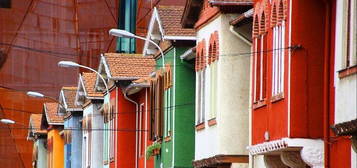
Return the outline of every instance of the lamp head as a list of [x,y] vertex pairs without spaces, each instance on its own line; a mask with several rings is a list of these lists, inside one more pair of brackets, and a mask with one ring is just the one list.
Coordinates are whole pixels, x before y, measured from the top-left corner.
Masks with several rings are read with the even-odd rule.
[[1,119],[0,122],[4,124],[15,124],[15,121],[8,119]]
[[118,37],[133,38],[135,38],[135,35],[132,33],[125,30],[117,29],[112,29],[109,31],[109,35],[115,36]]
[[26,94],[31,97],[41,98],[46,97],[44,95],[38,92],[28,91]]
[[59,63],[58,61],[58,66],[61,67],[79,67],[79,64],[76,63],[71,61],[60,61]]

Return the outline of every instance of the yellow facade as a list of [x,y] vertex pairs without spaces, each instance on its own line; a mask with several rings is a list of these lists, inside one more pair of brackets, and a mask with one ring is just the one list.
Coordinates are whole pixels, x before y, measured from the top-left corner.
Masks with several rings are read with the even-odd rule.
[[48,164],[48,168],[64,168],[64,140],[59,133],[60,131],[56,129],[51,129],[50,131],[49,129],[47,141],[48,141],[48,151],[47,156],[48,156],[47,160]]

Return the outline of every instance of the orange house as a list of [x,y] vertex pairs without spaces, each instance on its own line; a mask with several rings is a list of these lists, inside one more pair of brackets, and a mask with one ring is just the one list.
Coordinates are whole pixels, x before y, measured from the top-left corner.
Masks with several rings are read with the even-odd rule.
[[42,111],[41,129],[47,129],[48,134],[47,135],[47,168],[63,168],[64,166],[64,140],[62,136],[61,137],[61,133],[63,129],[63,117],[57,115],[57,111],[58,105],[57,103],[44,103],[43,112]]

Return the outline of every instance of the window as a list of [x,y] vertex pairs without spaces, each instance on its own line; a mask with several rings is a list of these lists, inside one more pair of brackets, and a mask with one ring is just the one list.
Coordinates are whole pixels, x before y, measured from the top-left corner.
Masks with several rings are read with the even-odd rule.
[[139,116],[139,137],[138,135],[139,139],[139,157],[144,157],[145,155],[145,134],[144,130],[145,130],[146,121],[144,117],[145,115],[146,117],[146,112],[144,108],[145,106],[145,105],[143,102],[141,105],[140,103]]
[[346,22],[345,31],[345,35],[343,36],[347,37],[343,39],[347,40],[344,43],[346,48],[345,49],[346,54],[345,55],[344,62],[345,66],[344,68],[352,67],[352,66],[356,65],[357,61],[356,55],[357,49],[356,45],[357,27],[357,11],[357,2],[352,0],[347,0],[345,1],[346,9],[345,18]]
[[166,137],[171,136],[171,129],[173,109],[172,92],[172,73],[170,64],[167,64],[165,68],[164,77],[164,81],[165,81],[164,85],[165,89],[164,96],[165,100],[164,104],[165,118],[165,131],[164,136]]
[[219,54],[218,47],[218,33],[216,30],[215,32],[211,34],[210,40],[209,53],[209,61],[208,59],[210,76],[209,78],[210,88],[209,86],[210,102],[209,119],[212,119],[216,117],[217,109],[216,110],[217,98],[217,63]]
[[110,129],[109,134],[109,157],[110,161],[114,161],[114,156],[115,150],[114,145],[115,147],[115,135],[116,131],[114,131],[115,129],[115,121],[116,123],[115,113],[116,109],[115,104],[115,99],[111,99],[110,102],[111,100],[110,106],[111,106],[110,110],[109,125]]
[[206,58],[207,56],[205,54],[205,41],[203,40],[197,44],[197,48],[196,65],[196,75],[197,79],[196,83],[197,91],[197,100],[196,105],[197,103],[196,116],[196,125],[200,124],[204,122],[205,122],[205,101],[206,89],[205,85],[206,81]]
[[284,45],[285,39],[285,21],[281,21],[283,22],[281,24],[274,27],[273,28],[273,56],[272,60],[273,64],[272,68],[272,76],[273,78],[272,83],[272,96],[277,95],[283,92],[284,86],[284,59],[285,43]]
[[[118,21],[119,25],[118,24],[119,29],[125,30],[132,33],[135,33],[136,21],[136,17],[137,1],[135,0],[120,0]],[[135,51],[135,39],[133,38],[125,38],[119,37],[117,43],[117,52],[122,53],[134,53]]]
[[[266,28],[265,21],[265,17],[264,12],[261,17],[259,28],[259,34],[255,36],[254,43],[254,82],[255,80],[254,89],[254,102],[263,101],[266,97],[266,88],[267,68],[267,51],[266,53],[267,47]],[[255,30],[257,28],[256,24],[258,24],[257,19],[256,17],[254,25]]]
[[164,78],[161,71],[156,71],[156,78],[151,81],[150,93],[151,97],[150,99],[151,105],[150,104],[151,112],[151,137],[150,135],[151,140],[155,140],[160,139],[163,137],[163,116],[164,118],[163,112],[164,88]]

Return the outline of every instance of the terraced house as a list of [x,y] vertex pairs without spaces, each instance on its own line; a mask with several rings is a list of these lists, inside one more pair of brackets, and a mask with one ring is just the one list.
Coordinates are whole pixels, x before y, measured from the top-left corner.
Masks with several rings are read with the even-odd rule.
[[41,123],[41,129],[43,129],[47,130],[47,168],[63,168],[64,166],[64,140],[61,134],[63,133],[63,117],[58,115],[57,112],[59,104],[57,103],[44,103],[43,108]]
[[[186,4],[185,11],[182,18],[182,26],[186,28],[194,28],[196,32],[196,36],[197,40],[196,45],[195,70],[196,79],[195,140],[195,156],[193,162],[193,166],[198,168],[215,167],[221,168],[236,167],[248,167],[248,154],[246,147],[249,141],[249,107],[250,65],[251,59],[249,54],[242,54],[250,52],[251,44],[251,22],[250,15],[253,2],[249,0],[217,1],[203,0],[205,1],[189,0]],[[230,23],[240,17],[244,18],[233,25]]]
[[47,166],[47,130],[45,129],[41,129],[41,126],[42,114],[31,114],[29,122],[29,131],[28,133],[27,140],[31,140],[34,142],[33,147],[32,166],[36,168],[46,168]]
[[103,117],[101,113],[101,109],[103,105],[103,92],[97,92],[94,90],[96,75],[93,73],[84,72],[79,75],[77,90],[75,98],[75,106],[81,106],[83,110],[82,129],[83,130],[82,135],[82,168],[93,167],[102,167],[103,163],[103,157],[102,153],[103,149],[102,145],[103,143]]
[[65,143],[64,148],[64,152],[65,168],[72,168],[76,167],[80,168],[82,164],[82,126],[81,122],[83,115],[82,107],[78,105],[75,105],[75,100],[77,89],[77,87],[62,87],[59,96],[59,102],[64,105],[59,107],[57,113],[64,116],[64,128],[63,135]]
[[[106,102],[103,111],[105,125],[106,129],[104,130],[111,130],[106,132],[104,146],[104,163],[108,164],[110,168],[119,167],[134,168],[138,166],[139,162],[138,161],[139,149],[138,142],[139,134],[143,132],[137,129],[139,112],[139,108],[141,108],[138,102],[134,101],[133,98],[129,98],[126,92],[126,88],[131,84],[133,80],[148,76],[154,69],[155,63],[152,57],[144,57],[140,54],[107,53],[102,54],[98,71],[108,81],[110,100]],[[95,87],[97,90],[101,90],[105,87],[103,82],[97,75]]]
[[194,62],[191,57],[190,59],[181,59],[181,55],[190,50],[195,45],[195,34],[193,29],[189,29],[181,28],[180,22],[184,7],[182,6],[159,6],[153,10],[147,33],[147,40],[151,40],[162,48],[163,56],[156,46],[146,40],[143,51],[144,55],[153,55],[156,61],[156,72],[152,75],[151,90],[151,110],[152,114],[151,133],[151,138],[156,144],[160,144],[160,154],[155,155],[155,167],[192,167],[192,161],[194,154],[194,131],[193,127],[194,121],[194,99],[195,91],[194,84],[195,80],[194,71]]

